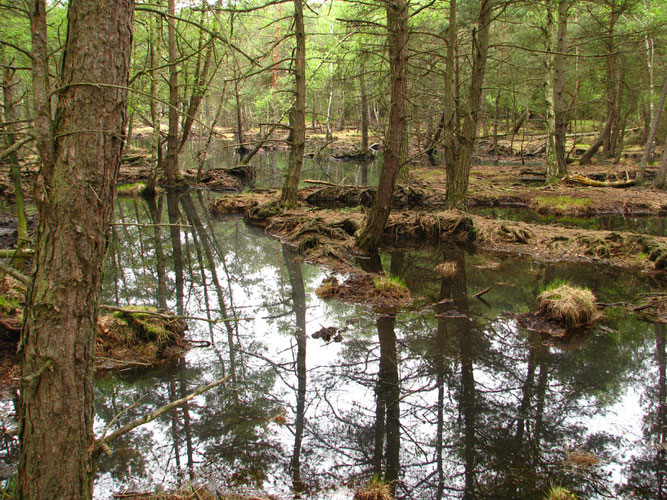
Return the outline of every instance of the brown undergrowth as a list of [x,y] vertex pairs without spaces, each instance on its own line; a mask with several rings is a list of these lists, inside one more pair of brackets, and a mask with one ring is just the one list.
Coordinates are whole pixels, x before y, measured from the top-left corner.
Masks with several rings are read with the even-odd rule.
[[[97,370],[121,369],[130,366],[151,366],[180,356],[189,346],[183,335],[188,326],[185,321],[166,312],[160,312],[153,308],[145,307],[132,307],[99,316],[95,364]],[[17,350],[23,318],[23,311],[25,303],[25,285],[11,276],[0,274],[0,386],[5,390],[11,390],[17,386],[20,369]]]
[[409,290],[403,285],[398,284],[383,276],[375,276],[371,274],[358,272],[354,274],[341,283],[334,277],[326,278],[316,290],[316,294],[322,298],[336,298],[348,302],[354,303],[371,304],[381,310],[388,310],[407,305],[411,298]]
[[187,486],[170,492],[141,492],[131,491],[121,492],[113,494],[113,498],[119,500],[277,500],[273,495],[260,495],[229,493],[223,493],[217,490],[213,491],[208,486]]
[[[544,261],[558,261],[563,260],[597,262],[646,271],[661,271],[667,268],[667,238],[619,231],[589,230],[493,219],[458,211],[421,212],[412,210],[402,211],[396,210],[390,215],[385,231],[385,244],[398,245],[452,241],[467,242],[482,251],[509,253],[529,256]],[[306,259],[326,265],[337,270],[356,270],[354,259],[356,254],[355,237],[364,222],[364,211],[359,209],[343,210],[320,209],[303,205],[290,211],[282,211],[273,203],[250,197],[251,202],[246,202],[251,208],[244,214],[247,222],[264,227],[269,232],[296,246]]]

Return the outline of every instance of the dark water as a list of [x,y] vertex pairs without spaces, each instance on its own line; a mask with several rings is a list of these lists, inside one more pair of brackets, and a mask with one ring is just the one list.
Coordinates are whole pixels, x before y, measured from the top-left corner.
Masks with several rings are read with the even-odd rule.
[[[114,443],[114,456],[101,458],[95,493],[100,499],[127,488],[144,490],[211,481],[222,492],[234,488],[262,490],[287,499],[299,488],[307,498],[351,498],[354,488],[376,476],[395,479],[398,498],[541,498],[550,484],[562,484],[584,498],[656,498],[665,487],[666,363],[665,328],[614,309],[585,336],[557,343],[521,328],[507,312],[528,312],[542,287],[557,277],[590,287],[602,302],[626,301],[663,285],[641,276],[602,267],[544,264],[512,258],[494,259],[450,248],[396,252],[381,256],[384,270],[403,277],[417,300],[415,306],[392,315],[334,301],[321,301],[313,292],[328,272],[294,260],[292,250],[236,219],[212,220],[206,215],[207,192],[195,192],[162,197],[151,205],[139,200],[119,200],[117,222],[178,223],[192,227],[115,225],[103,300],[108,303],[165,306],[192,316],[241,319],[224,323],[190,322],[189,338],[210,341],[210,347],[193,349],[178,363],[165,369],[107,375],[97,380],[97,433],[124,409],[112,428],[189,393],[197,386],[229,374],[230,381]],[[330,344],[310,336],[325,326],[341,330],[344,341]],[[442,261],[455,261],[458,271],[447,279],[432,271]],[[481,301],[471,295],[493,285]]]
[[665,228],[667,224],[667,216],[637,216],[615,215],[601,215],[593,217],[580,218],[540,214],[530,209],[510,207],[512,208],[474,208],[469,211],[492,218],[542,224],[556,224],[568,227],[596,230],[628,231],[630,232],[660,236],[665,236]]

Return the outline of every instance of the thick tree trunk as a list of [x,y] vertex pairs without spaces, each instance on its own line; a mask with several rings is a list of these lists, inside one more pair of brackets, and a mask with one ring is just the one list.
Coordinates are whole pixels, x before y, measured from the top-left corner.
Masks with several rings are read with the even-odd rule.
[[447,178],[447,186],[445,204],[446,208],[464,208],[474,145],[477,132],[488,49],[489,33],[493,0],[482,0],[477,25],[477,32],[473,34],[473,51],[472,58],[473,62],[470,93],[461,133],[458,141],[458,151],[455,162],[446,162]]
[[393,0],[387,4],[387,19],[391,84],[391,90],[390,113],[388,131],[386,139],[386,148],[381,169],[377,192],[364,226],[357,240],[357,244],[363,251],[375,251],[379,245],[391,208],[395,180],[401,166],[400,162],[406,119],[406,93],[407,81],[406,77],[409,33],[408,24],[408,6],[406,0]]
[[[116,177],[120,162],[126,116],[127,90],[134,2],[130,0],[71,0],[69,4],[67,41],[62,66],[62,81],[57,95],[58,117],[54,132],[57,142],[39,142],[49,150],[42,153],[42,160],[52,158],[52,162],[42,164],[35,194],[39,215],[39,227],[33,279],[27,294],[26,312],[20,345],[22,373],[21,383],[19,491],[22,499],[71,498],[91,498],[94,464],[91,449],[93,441],[93,364],[102,269],[104,262]],[[33,12],[45,17],[45,0],[36,0]]]
[[292,111],[290,112],[291,144],[287,175],[282,189],[280,205],[286,208],[291,208],[297,204],[297,192],[303,164],[303,158],[305,147],[305,117],[306,95],[305,64],[305,33],[302,0],[294,0],[295,16],[295,27],[296,45],[294,66],[295,80],[295,101]]

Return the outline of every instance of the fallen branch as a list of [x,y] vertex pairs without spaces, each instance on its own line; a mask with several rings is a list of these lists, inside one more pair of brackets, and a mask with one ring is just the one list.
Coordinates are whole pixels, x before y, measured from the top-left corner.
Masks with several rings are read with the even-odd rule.
[[579,184],[587,186],[600,187],[606,187],[623,188],[632,186],[636,185],[634,180],[618,181],[599,181],[580,175],[576,174],[576,175],[567,176],[562,179],[562,183],[568,183]]
[[0,271],[13,277],[27,285],[30,281],[30,278],[26,275],[15,269],[5,265],[5,264],[0,263]]
[[172,224],[168,223],[152,224],[130,223],[122,223],[118,222],[116,223],[110,223],[110,226],[130,226],[143,228],[148,227],[177,227],[192,228],[192,226],[187,224]]
[[15,250],[9,249],[0,249],[0,258],[31,258],[34,254],[34,250],[25,250],[19,249]]
[[111,442],[138,427],[154,420],[163,414],[220,385],[227,381],[231,377],[228,375],[208,384],[200,387],[192,393],[182,398],[167,404],[154,411],[139,418],[123,426],[107,436],[103,436],[95,440],[90,453],[95,453],[102,451],[110,455],[111,451],[108,446]]
[[193,320],[204,321],[213,324],[230,322],[254,320],[256,318],[228,318],[212,319],[194,316],[181,316],[153,311],[149,310],[126,308],[109,305],[100,304],[100,308],[105,310],[116,311],[132,314],[144,314],[158,317],[164,319],[174,319]]
[[344,187],[340,185],[332,182],[322,180],[306,179],[305,179],[301,182],[306,183],[320,185],[324,185],[338,187]]

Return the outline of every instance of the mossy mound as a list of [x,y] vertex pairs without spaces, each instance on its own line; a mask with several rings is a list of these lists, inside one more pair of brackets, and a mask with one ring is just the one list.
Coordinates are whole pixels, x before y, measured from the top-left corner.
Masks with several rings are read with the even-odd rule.
[[546,317],[569,327],[585,325],[589,323],[595,319],[599,313],[596,303],[596,297],[590,290],[565,284],[545,291],[538,296],[537,301],[537,307],[540,314]]
[[316,294],[322,298],[335,298],[352,303],[372,305],[381,309],[391,309],[406,305],[411,299],[410,293],[406,286],[397,282],[393,279],[382,276],[360,273],[352,276],[341,283],[334,277],[326,278],[316,290]]
[[116,311],[99,319],[98,341],[96,355],[98,359],[98,368],[106,369],[115,367],[119,364],[153,364],[158,361],[180,355],[187,345],[183,335],[188,327],[184,320],[165,312],[161,312],[149,307],[130,307],[122,311]]

